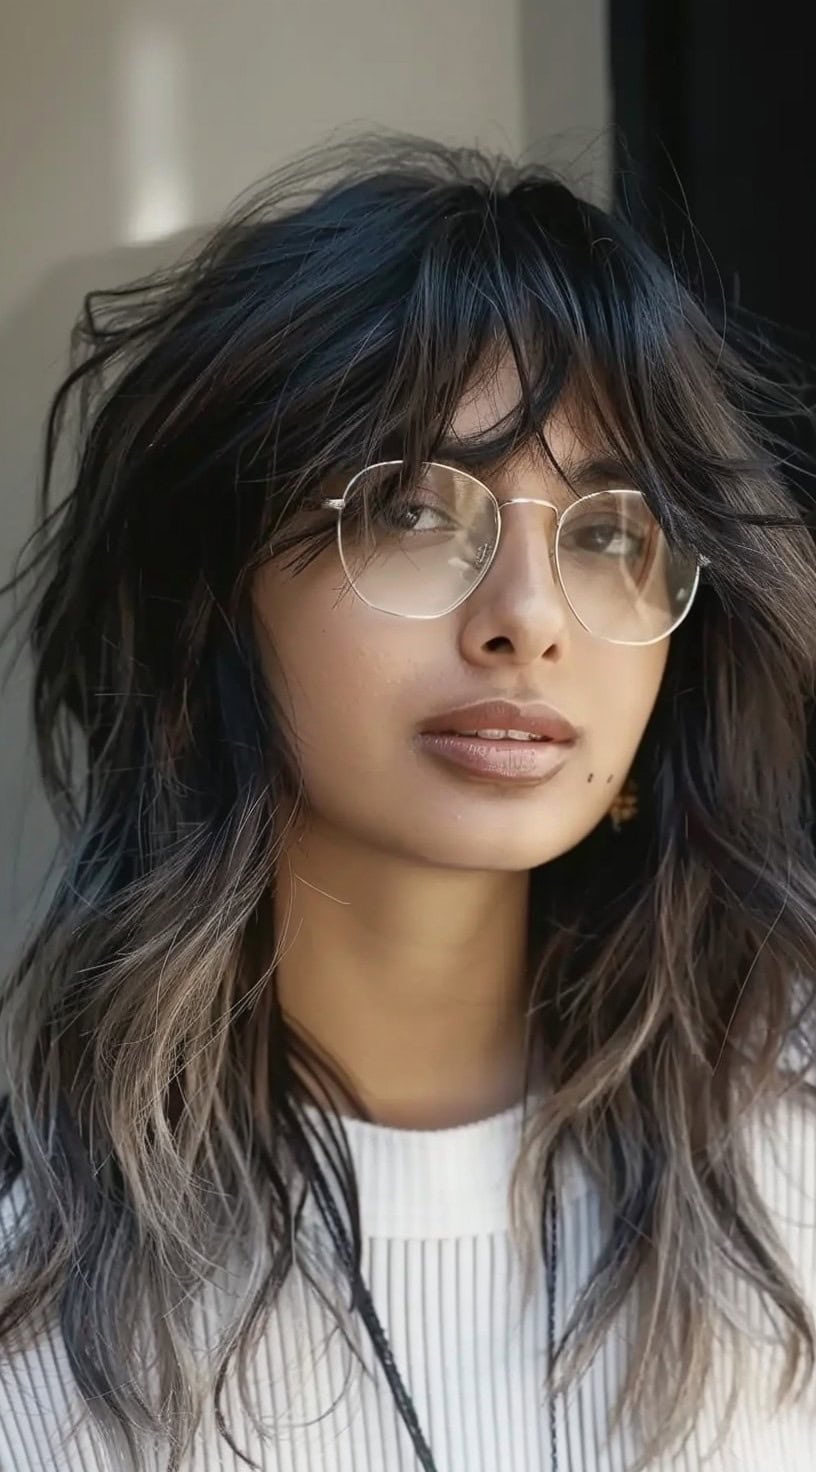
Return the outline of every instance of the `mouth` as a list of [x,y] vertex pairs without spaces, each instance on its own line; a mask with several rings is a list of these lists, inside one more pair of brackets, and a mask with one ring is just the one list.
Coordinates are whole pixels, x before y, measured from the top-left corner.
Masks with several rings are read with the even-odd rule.
[[564,766],[577,742],[580,734],[560,712],[540,704],[523,707],[504,701],[494,701],[445,713],[426,723],[417,740],[419,750],[441,762],[487,779],[526,784],[550,781]]
[[510,728],[506,730],[498,729],[477,729],[469,730],[452,728],[451,730],[438,733],[444,735],[454,735],[494,742],[504,741],[527,742],[549,742],[555,738]]

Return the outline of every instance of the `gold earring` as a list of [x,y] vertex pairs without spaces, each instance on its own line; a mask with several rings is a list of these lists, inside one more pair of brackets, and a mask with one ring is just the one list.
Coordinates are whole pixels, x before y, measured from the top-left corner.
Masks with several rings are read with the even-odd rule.
[[609,810],[609,815],[614,831],[618,834],[622,825],[635,819],[639,812],[637,782],[630,775],[621,791],[614,800]]

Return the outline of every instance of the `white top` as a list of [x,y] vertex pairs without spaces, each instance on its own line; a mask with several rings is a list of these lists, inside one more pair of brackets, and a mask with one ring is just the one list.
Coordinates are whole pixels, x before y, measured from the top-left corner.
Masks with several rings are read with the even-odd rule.
[[[518,1265],[508,1231],[507,1190],[523,1117],[520,1106],[479,1123],[437,1131],[402,1131],[352,1120],[344,1121],[358,1175],[364,1235],[363,1269],[377,1310],[440,1472],[541,1472],[550,1467],[548,1415],[541,1386],[546,1352],[547,1307],[543,1270],[530,1306],[521,1313]],[[228,1424],[237,1443],[267,1472],[413,1472],[419,1465],[382,1373],[376,1386],[361,1374],[338,1332],[325,1344],[330,1319],[294,1273],[253,1359],[252,1394],[261,1417],[278,1421],[278,1444],[263,1446],[241,1410],[234,1378],[224,1399]],[[45,1336],[27,1354],[0,1361],[0,1472],[100,1472],[111,1467],[86,1422],[67,1453],[56,1453],[57,1438],[79,1406],[61,1343]],[[816,1125],[804,1106],[788,1096],[765,1122],[752,1115],[748,1130],[759,1183],[811,1308],[816,1302]],[[743,1395],[726,1444],[704,1463],[709,1472],[812,1472],[816,1464],[816,1388],[810,1387],[805,1401],[772,1419],[765,1400],[775,1383],[778,1350],[758,1347],[742,1376]],[[638,1442],[630,1425],[605,1445],[606,1417],[625,1364],[626,1325],[614,1333],[557,1414],[558,1472],[626,1472]],[[557,1319],[562,1324],[602,1238],[598,1193],[573,1161],[561,1170]],[[655,1472],[697,1472],[714,1438],[726,1380],[726,1364],[716,1365],[695,1431],[682,1455],[652,1464]],[[209,1414],[184,1472],[242,1472],[245,1465],[218,1436]],[[366,1364],[376,1363],[364,1329],[360,1330]],[[166,1465],[150,1455],[145,1472]]]

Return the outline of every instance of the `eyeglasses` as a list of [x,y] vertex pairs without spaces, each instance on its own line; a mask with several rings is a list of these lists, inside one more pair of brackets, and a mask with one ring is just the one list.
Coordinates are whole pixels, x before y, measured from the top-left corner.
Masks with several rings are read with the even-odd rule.
[[322,507],[336,511],[338,550],[344,570],[355,593],[370,607],[404,618],[435,619],[453,611],[472,593],[488,572],[498,549],[504,511],[513,504],[539,504],[553,511],[556,521],[554,560],[559,585],[573,614],[588,632],[613,644],[648,645],[668,637],[688,615],[707,559],[671,545],[639,490],[617,489],[588,494],[559,511],[552,502],[532,497],[513,498],[500,505],[489,488],[468,473],[437,462],[427,462],[408,484],[402,460],[369,465],[351,478],[342,498],[322,501]]

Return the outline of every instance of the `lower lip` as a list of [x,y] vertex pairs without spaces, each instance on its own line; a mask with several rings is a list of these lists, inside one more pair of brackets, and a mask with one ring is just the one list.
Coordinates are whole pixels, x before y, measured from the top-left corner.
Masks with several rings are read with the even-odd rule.
[[574,743],[553,741],[523,742],[510,739],[497,740],[438,733],[420,733],[419,748],[441,760],[479,775],[510,782],[531,783],[549,780],[562,768],[568,758]]

